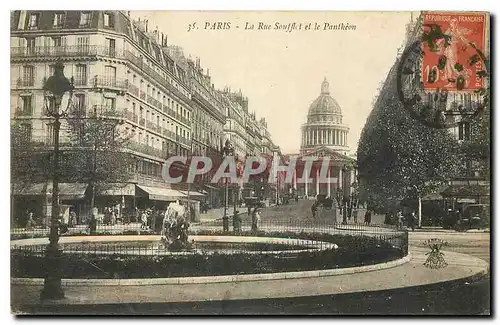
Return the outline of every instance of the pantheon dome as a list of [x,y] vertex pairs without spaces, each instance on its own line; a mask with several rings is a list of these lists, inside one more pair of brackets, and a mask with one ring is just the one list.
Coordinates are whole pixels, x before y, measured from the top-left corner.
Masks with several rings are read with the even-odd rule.
[[347,139],[349,127],[342,123],[342,111],[340,106],[334,98],[330,95],[329,84],[326,78],[321,85],[321,92],[318,98],[313,101],[308,110],[307,121],[302,127],[302,131],[301,154],[305,154],[320,147],[327,147],[333,150],[343,153],[349,151],[347,144]]

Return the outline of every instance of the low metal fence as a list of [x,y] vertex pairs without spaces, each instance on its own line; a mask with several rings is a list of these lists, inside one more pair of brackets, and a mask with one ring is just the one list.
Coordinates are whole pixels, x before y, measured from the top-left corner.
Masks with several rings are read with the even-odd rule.
[[[198,241],[190,242],[187,248],[179,251],[171,251],[164,246],[160,240],[140,241],[126,241],[112,242],[108,241],[98,242],[88,242],[60,243],[59,247],[64,254],[94,256],[107,255],[130,256],[177,255],[185,255],[201,253],[204,254],[216,253],[227,254],[242,253],[255,254],[291,254],[303,252],[321,251],[335,248],[334,244],[323,241],[317,241],[297,238],[289,239],[282,238],[282,241],[275,239],[271,242],[210,242]],[[43,257],[47,250],[47,244],[23,245],[14,245],[11,245],[11,253],[17,254]]]
[[[235,243],[225,242],[220,245],[216,243],[192,242],[192,251],[196,252],[205,251],[213,251],[263,253],[275,250],[284,252],[322,250],[331,244],[332,235],[343,242],[332,242],[338,245],[374,245],[386,244],[386,247],[395,248],[403,252],[403,256],[408,253],[408,232],[379,225],[347,224],[309,220],[302,221],[292,220],[267,220],[254,224],[249,220],[244,220],[239,224],[233,224],[229,219],[229,231],[223,231],[223,220],[215,220],[211,222],[191,224],[188,235],[240,236],[284,238],[283,241],[277,241],[269,243],[252,240]],[[61,247],[65,253],[94,255],[98,254],[107,255],[111,254],[146,255],[166,254],[167,250],[161,247],[159,239],[150,240],[120,241],[62,243]],[[151,226],[146,227],[139,223],[129,224],[107,225],[99,224],[93,232],[87,225],[77,225],[73,227],[61,227],[60,236],[117,235],[159,235],[162,227],[157,224],[154,230]],[[11,241],[11,250],[22,253],[27,252],[35,254],[43,254],[47,246],[46,239],[50,232],[50,228],[36,228],[30,229],[19,228],[11,230],[11,239],[39,238],[45,243],[21,246]]]
[[[288,219],[268,220],[258,221],[255,226],[249,218],[234,222],[232,217],[228,217],[228,226],[230,231],[252,231],[256,230],[265,231],[307,232],[342,233],[347,234],[351,233],[361,235],[385,234],[399,232],[404,232],[395,226],[380,224],[373,224],[351,223],[345,224],[337,222],[333,220],[317,220],[313,219],[297,220]],[[110,223],[97,223],[94,233],[99,234],[103,233],[116,234],[125,233],[144,234],[159,233],[161,229],[162,218],[149,219],[147,225],[137,222],[108,224]],[[38,226],[26,228],[11,228],[11,235],[21,235],[37,237],[46,236],[50,233],[49,223],[46,223],[42,226]],[[224,227],[224,223],[222,219],[195,223],[191,223],[190,228],[190,232],[196,232],[201,230],[222,231]],[[60,225],[60,235],[90,234],[89,224],[66,225]]]

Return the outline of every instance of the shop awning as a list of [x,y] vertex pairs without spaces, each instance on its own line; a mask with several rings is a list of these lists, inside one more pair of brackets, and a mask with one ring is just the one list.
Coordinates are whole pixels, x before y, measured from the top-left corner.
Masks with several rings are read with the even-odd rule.
[[475,199],[467,198],[460,198],[462,199],[457,199],[457,203],[476,203],[476,200]]
[[115,184],[110,184],[102,187],[98,189],[98,194],[104,196],[134,196],[135,194],[135,184],[129,183],[113,183]]
[[147,186],[139,185],[137,185],[137,187],[148,194],[149,199],[153,200],[164,201],[174,201],[185,197],[187,196],[180,191],[179,191],[172,189],[163,188]]
[[465,198],[471,198],[486,197],[490,195],[490,187],[486,185],[451,185],[440,194],[444,197]]
[[[59,183],[59,196],[60,200],[64,200],[83,199],[87,188],[87,184],[79,183]],[[39,196],[37,195],[48,196],[52,195],[52,182],[48,183],[37,183],[24,186],[16,186],[14,189],[14,195]]]
[[[197,191],[190,191],[189,193],[189,197],[194,198],[201,198],[205,197],[205,194],[202,193]],[[187,191],[182,191],[182,193],[186,195],[187,198],[188,193]]]
[[441,195],[438,193],[432,193],[428,194],[423,197],[422,196],[422,201],[438,201],[443,199],[442,195]]

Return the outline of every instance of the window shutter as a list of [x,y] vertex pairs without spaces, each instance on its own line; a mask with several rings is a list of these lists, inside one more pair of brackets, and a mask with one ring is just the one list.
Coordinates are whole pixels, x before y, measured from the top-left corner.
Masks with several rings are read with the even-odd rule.
[[20,30],[24,30],[26,25],[26,17],[27,19],[26,11],[22,10],[24,11],[20,11],[19,19],[18,24],[18,29]]

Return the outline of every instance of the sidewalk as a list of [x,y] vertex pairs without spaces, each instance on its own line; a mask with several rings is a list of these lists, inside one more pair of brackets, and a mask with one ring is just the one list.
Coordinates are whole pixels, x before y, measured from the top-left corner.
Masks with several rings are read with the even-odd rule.
[[[415,232],[433,232],[452,233],[461,233],[453,229],[444,229],[441,227],[427,227],[425,226],[421,228],[415,228]],[[471,229],[469,230],[463,232],[470,233],[489,233],[491,229]],[[411,228],[407,230],[411,232]]]

